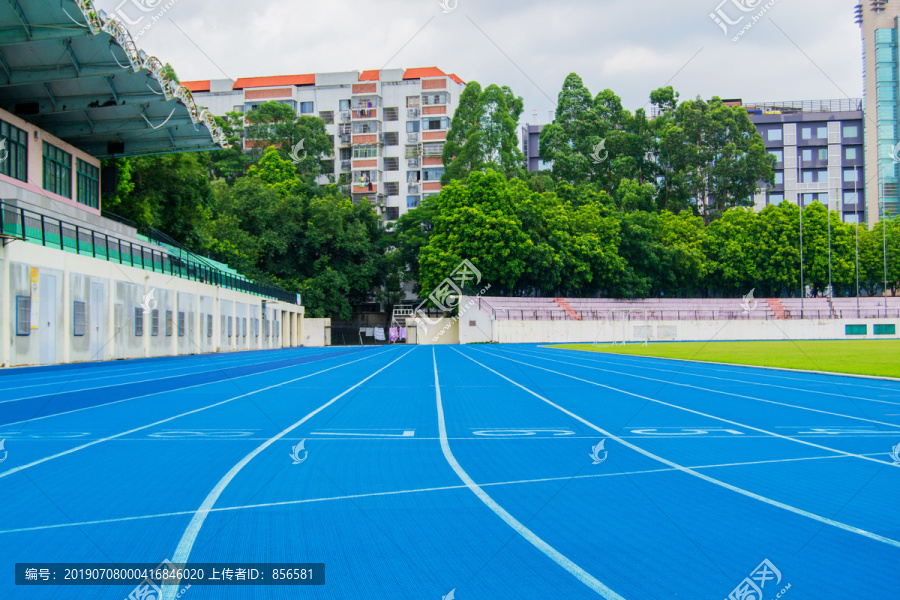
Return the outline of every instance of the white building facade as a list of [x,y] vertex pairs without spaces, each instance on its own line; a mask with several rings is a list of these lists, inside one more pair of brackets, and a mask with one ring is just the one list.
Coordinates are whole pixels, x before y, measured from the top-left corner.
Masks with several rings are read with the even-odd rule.
[[465,83],[454,74],[447,74],[435,67],[363,71],[184,82],[195,98],[216,115],[223,116],[230,111],[249,112],[264,102],[275,101],[292,106],[299,115],[317,116],[323,120],[327,131],[334,141],[333,160],[325,160],[326,170],[319,183],[329,183],[329,175],[355,203],[365,198],[375,204],[386,222],[391,222],[418,205],[423,198],[441,191],[440,179],[444,172],[442,154],[452,116]]

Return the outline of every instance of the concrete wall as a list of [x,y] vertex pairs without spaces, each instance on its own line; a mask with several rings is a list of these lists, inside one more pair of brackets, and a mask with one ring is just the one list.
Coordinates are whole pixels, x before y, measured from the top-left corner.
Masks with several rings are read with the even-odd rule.
[[[265,299],[252,295],[19,241],[13,241],[0,249],[0,366],[12,366],[60,363],[286,347],[302,345],[303,307]],[[16,335],[17,296],[30,297],[36,317],[35,328],[22,335]],[[75,335],[75,303],[83,303],[85,319],[83,334]],[[32,296],[31,268],[37,268],[39,296]],[[261,321],[264,306],[270,333],[267,337]],[[227,317],[232,318],[232,336],[228,336]],[[226,316],[225,333],[220,330],[221,316]],[[243,334],[243,318],[248,320],[246,338]],[[254,319],[261,320],[255,336]],[[208,329],[210,315],[213,329]]]
[[[435,345],[456,344],[460,343],[460,330],[459,321],[454,318],[430,319],[431,323],[420,318],[411,319],[407,318],[408,343],[413,343],[421,345]],[[415,334],[411,333],[411,329],[415,329]]]
[[331,318],[305,318],[303,321],[303,328],[301,332],[302,346],[326,346],[331,345],[330,334]]
[[[553,321],[493,321],[490,341],[504,343],[599,342],[610,343],[614,341],[642,341],[649,335],[650,341],[764,340],[813,339],[899,339],[898,335],[874,335],[874,324],[893,324],[900,334],[900,319],[839,319],[807,320],[746,320],[734,321],[712,320],[690,321],[632,321],[626,324],[621,322],[565,320]],[[473,327],[467,317],[460,320],[459,338],[462,343],[484,340],[484,329],[479,319]],[[867,324],[867,336],[846,335],[845,326]]]

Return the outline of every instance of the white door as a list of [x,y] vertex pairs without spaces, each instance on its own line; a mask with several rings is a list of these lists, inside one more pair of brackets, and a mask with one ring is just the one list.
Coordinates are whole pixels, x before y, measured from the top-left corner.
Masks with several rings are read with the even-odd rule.
[[90,294],[89,335],[90,360],[103,360],[106,341],[104,333],[105,316],[104,303],[105,297],[103,284],[92,281]]
[[50,275],[40,275],[39,325],[39,359],[41,364],[56,364],[56,333],[57,319],[56,276]]

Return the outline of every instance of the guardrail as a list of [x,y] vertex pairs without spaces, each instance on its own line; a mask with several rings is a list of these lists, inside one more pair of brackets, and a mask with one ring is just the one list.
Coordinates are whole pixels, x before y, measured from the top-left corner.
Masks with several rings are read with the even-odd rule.
[[99,232],[0,201],[0,234],[44,246],[177,277],[278,300],[291,304],[297,304],[297,295],[275,287],[250,281],[186,256],[179,256],[130,242]]
[[[742,310],[655,310],[647,309],[645,317],[643,308],[628,307],[614,310],[616,322],[624,320],[638,322],[649,320],[655,321],[666,320],[777,320],[776,316],[769,311],[754,311],[749,313]],[[900,319],[900,309],[863,309],[838,310],[833,313],[829,310],[804,310],[801,317],[801,311],[786,311],[783,319],[852,319],[856,318],[875,319]],[[535,309],[489,308],[494,320],[577,320],[566,311],[555,309]],[[597,321],[611,319],[609,310],[574,310],[580,319],[586,321]],[[633,308],[633,313],[624,313]]]

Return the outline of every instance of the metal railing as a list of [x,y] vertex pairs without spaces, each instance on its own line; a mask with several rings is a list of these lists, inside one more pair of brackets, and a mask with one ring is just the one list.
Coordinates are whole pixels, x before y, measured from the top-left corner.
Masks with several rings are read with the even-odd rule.
[[[10,204],[0,200],[0,234],[48,247],[177,277],[278,300],[296,305],[297,295],[275,287],[250,281],[222,270],[180,246],[176,246],[177,254],[140,245]],[[119,218],[123,223],[127,220]]]
[[856,98],[847,98],[843,99],[797,101],[765,102],[744,102],[743,107],[750,109],[759,109],[764,111],[780,111],[784,113],[829,112],[841,112],[862,111],[862,99]]
[[[739,310],[648,310],[645,318],[643,307],[630,314],[623,314],[620,309],[616,309],[615,320],[639,321],[650,320],[654,321],[665,320],[773,320],[779,319],[772,312],[763,310],[750,312]],[[560,309],[534,309],[494,308],[488,307],[495,320],[579,320],[590,321],[599,321],[611,319],[609,310],[575,310],[578,319],[568,312]],[[868,309],[821,310],[803,310],[786,310],[782,319],[815,319],[819,320],[830,319],[900,319],[900,309]]]

